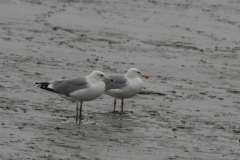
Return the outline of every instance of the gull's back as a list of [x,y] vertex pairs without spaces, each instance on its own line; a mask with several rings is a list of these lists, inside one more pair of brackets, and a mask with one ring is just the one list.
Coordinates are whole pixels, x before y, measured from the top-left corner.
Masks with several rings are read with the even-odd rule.
[[88,88],[89,86],[88,81],[87,83],[86,77],[82,77],[73,79],[65,80],[59,80],[51,82],[36,82],[37,85],[38,83],[38,87],[42,89],[50,91],[58,94],[62,94],[66,96],[69,96],[69,94],[77,90],[82,90],[80,89]]
[[116,74],[114,75],[113,75],[108,76],[112,78],[116,81],[114,82],[110,82],[106,83],[106,92],[110,91],[112,89],[121,89],[128,85],[129,82],[128,79],[127,79],[125,74]]

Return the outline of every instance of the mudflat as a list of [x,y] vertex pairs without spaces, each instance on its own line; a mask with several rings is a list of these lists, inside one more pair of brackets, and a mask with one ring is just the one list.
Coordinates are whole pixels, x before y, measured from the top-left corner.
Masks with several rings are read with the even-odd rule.
[[[240,28],[240,2],[236,0],[227,1],[223,0],[214,1],[204,0],[199,1],[187,0],[170,1],[166,0],[157,1],[153,0],[123,1],[54,0],[50,1],[44,0],[0,0],[0,123],[0,159],[69,159],[118,160],[129,159],[134,160],[171,159],[218,159],[227,160],[240,159],[239,145],[240,135],[240,84],[239,80],[240,66],[239,62],[240,48],[239,32]],[[120,100],[117,101],[117,112],[112,114],[114,98],[104,95],[97,99],[83,104],[83,119],[81,124],[75,125],[75,105],[61,98],[56,94],[39,89],[33,82],[75,78],[88,75],[94,70],[100,70],[107,74],[119,73],[124,74],[130,68],[138,68],[151,77],[148,80],[144,79],[144,89],[137,96],[125,100],[124,109],[125,113],[120,115]]]

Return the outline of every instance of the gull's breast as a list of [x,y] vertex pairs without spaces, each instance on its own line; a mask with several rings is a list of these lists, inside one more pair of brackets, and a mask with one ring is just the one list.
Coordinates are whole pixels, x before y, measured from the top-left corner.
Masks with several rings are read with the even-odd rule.
[[105,88],[106,86],[104,82],[99,82],[91,84],[88,88],[78,90],[73,92],[69,94],[69,96],[75,99],[77,99],[77,101],[90,101],[95,99],[102,95],[105,91]]

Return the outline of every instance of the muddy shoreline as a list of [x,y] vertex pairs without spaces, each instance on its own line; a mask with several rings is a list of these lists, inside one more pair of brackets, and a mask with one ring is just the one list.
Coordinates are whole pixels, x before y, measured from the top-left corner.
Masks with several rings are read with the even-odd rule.
[[[113,160],[132,159],[136,160],[155,159],[217,159],[227,160],[240,159],[239,146],[240,135],[239,84],[240,67],[239,63],[240,43],[238,32],[240,28],[239,13],[240,4],[237,0],[227,1],[222,0],[216,1],[166,1],[84,1],[78,0],[30,1],[26,0],[8,1],[2,0],[0,7],[0,49],[0,159],[70,159]],[[67,102],[57,95],[42,90],[33,84],[37,81],[46,81],[64,78],[73,78],[87,75],[94,70],[101,70],[107,74],[118,73],[124,73],[131,67],[137,67],[150,76],[150,80],[144,80],[144,90],[135,97],[125,101],[124,114],[120,114],[120,101],[117,101],[117,113],[112,113],[113,107],[113,98],[103,95],[96,100],[84,103],[83,108],[84,119],[80,125],[75,125],[75,104]]]

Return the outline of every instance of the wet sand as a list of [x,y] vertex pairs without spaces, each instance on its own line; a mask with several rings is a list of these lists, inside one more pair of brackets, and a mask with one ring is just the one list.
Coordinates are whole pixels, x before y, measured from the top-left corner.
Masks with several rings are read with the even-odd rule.
[[[239,61],[240,47],[239,31],[240,27],[240,4],[237,0],[227,1],[223,0],[215,1],[204,0],[200,1],[185,0],[173,1],[156,1],[152,0],[142,1],[102,1],[72,0],[46,1],[34,0],[8,1],[2,0],[0,7],[0,99],[0,159],[70,159],[115,160],[130,159],[134,160],[157,159],[217,159],[227,160],[240,159],[239,145],[240,135],[240,99],[239,77],[240,69]],[[91,102],[84,102],[83,109],[84,119],[80,125],[75,125],[75,104],[66,101],[55,94],[41,90],[33,84],[37,81],[46,81],[64,78],[73,78],[90,74],[94,70],[101,70],[107,74],[116,73],[124,73],[131,67],[137,67],[150,76],[149,80],[144,80],[144,91],[133,98],[125,100],[125,114],[113,113],[113,98],[105,95]],[[117,101],[117,110],[121,112],[120,101]]]

